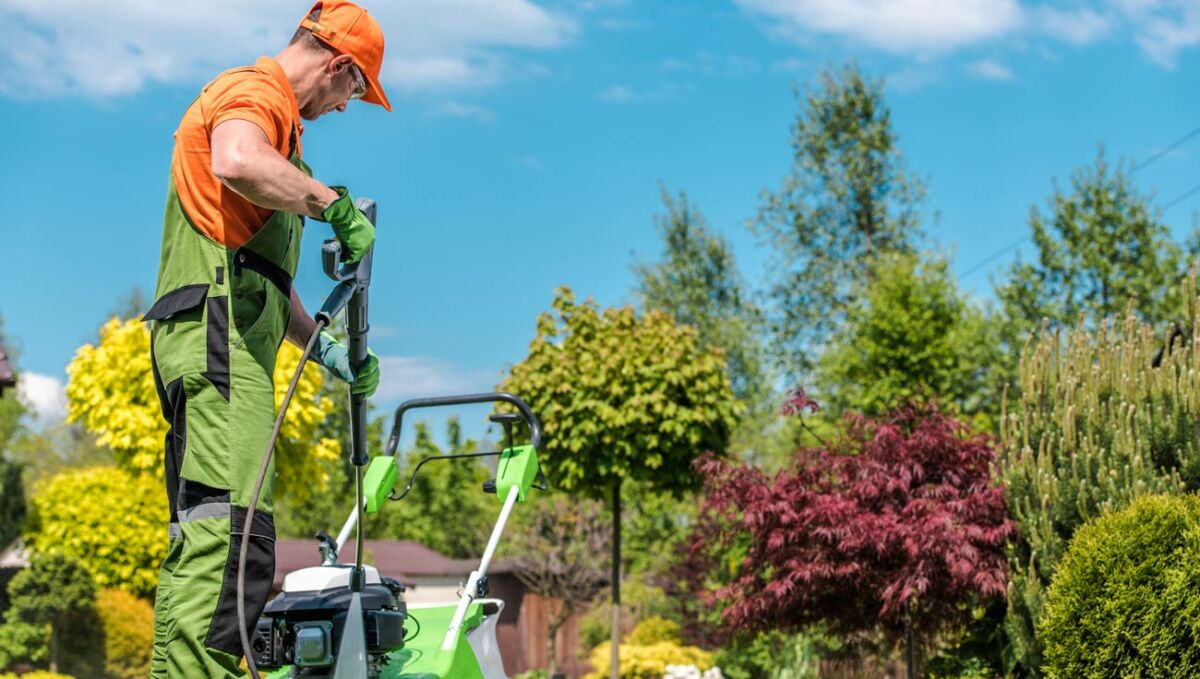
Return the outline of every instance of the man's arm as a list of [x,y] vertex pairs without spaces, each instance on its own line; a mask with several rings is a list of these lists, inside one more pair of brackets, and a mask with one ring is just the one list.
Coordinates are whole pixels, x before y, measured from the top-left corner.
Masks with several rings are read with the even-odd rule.
[[266,209],[277,210],[319,218],[326,207],[339,197],[338,193],[296,168],[271,145],[264,131],[257,125],[247,120],[231,119],[220,123],[211,134],[212,172],[223,184],[256,205]]
[[293,344],[303,349],[316,328],[316,322],[313,318],[305,309],[294,287],[291,292],[291,315],[286,333],[286,339]]

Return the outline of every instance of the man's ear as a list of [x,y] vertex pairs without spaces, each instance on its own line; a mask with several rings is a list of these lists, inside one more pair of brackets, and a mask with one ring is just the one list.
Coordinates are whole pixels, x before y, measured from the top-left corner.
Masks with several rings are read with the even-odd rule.
[[328,72],[332,75],[340,74],[348,69],[353,60],[349,55],[340,54],[333,57],[330,61],[327,68]]

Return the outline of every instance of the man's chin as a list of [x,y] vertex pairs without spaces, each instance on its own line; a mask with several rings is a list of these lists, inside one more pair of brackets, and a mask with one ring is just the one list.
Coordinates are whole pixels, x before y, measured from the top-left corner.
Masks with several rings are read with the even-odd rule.
[[326,111],[321,111],[315,112],[308,110],[303,110],[303,109],[299,111],[300,116],[303,120],[310,121],[314,121],[328,112]]

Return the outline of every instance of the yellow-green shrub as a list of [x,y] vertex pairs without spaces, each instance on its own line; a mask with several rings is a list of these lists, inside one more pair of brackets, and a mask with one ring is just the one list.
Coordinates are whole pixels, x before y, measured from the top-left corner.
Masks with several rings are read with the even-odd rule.
[[74,679],[72,676],[49,672],[47,671],[38,670],[20,675],[8,673],[9,674],[0,674],[0,679]]
[[680,644],[679,624],[673,621],[659,616],[651,616],[641,620],[625,639],[624,643],[635,646],[648,646],[664,641]]
[[162,482],[149,475],[135,475],[117,468],[98,467],[66,472],[50,478],[37,485],[31,500],[32,510],[26,542],[34,552],[52,548],[82,563],[92,574],[97,587],[122,589],[146,598],[152,596],[157,583],[158,569],[166,553],[167,502]]
[[111,679],[138,679],[149,675],[153,637],[153,608],[148,602],[122,590],[106,589],[98,592],[96,608],[104,629],[105,639],[106,672]]
[[[660,641],[649,645],[620,644],[618,666],[620,679],[660,679],[666,674],[668,665],[693,665],[702,671],[713,667],[713,655],[697,647],[685,646],[669,641]],[[589,662],[596,671],[586,675],[585,679],[603,679],[609,676],[609,668],[611,661],[611,642],[603,642],[590,653]]]

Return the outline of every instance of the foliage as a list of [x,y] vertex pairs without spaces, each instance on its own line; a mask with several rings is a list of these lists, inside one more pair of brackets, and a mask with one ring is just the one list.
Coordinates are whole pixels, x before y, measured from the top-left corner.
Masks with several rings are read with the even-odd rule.
[[41,482],[35,487],[31,502],[33,510],[26,539],[28,545],[35,553],[56,550],[81,562],[100,587],[122,589],[143,597],[152,597],[157,583],[159,565],[167,554],[163,531],[168,519],[168,508],[161,482],[147,475],[135,475],[121,469],[101,467],[66,472]]
[[105,670],[109,679],[137,679],[149,675],[154,632],[153,623],[153,608],[148,602],[122,590],[112,589],[102,589],[97,596],[96,609],[104,630]]
[[1045,646],[1045,677],[1193,677],[1200,674],[1200,647],[1195,636],[1200,620],[1200,498],[1190,495],[1185,497],[1157,496],[1142,497],[1123,510],[1091,520],[1077,531],[1053,576],[1038,632]]
[[867,264],[875,254],[910,250],[918,234],[916,208],[924,189],[906,172],[884,98],[882,81],[868,80],[854,64],[821,73],[819,85],[796,95],[800,106],[792,131],[792,170],[775,193],[765,193],[753,230],[774,252],[770,297],[774,303],[769,324],[775,337],[773,345],[784,370],[797,379],[812,367],[816,353],[841,324],[857,283],[872,275]]
[[[695,646],[682,646],[676,642],[661,641],[650,645],[621,644],[618,650],[619,656],[618,672],[621,679],[661,679],[667,672],[667,665],[693,665],[700,669],[705,670],[713,667],[712,654]],[[589,657],[589,661],[593,668],[608,668],[611,653],[611,643],[606,641],[595,647]],[[603,679],[610,675],[606,669],[585,675],[585,679]]]
[[20,534],[26,513],[26,508],[24,488],[22,481],[22,467],[18,463],[12,462],[0,457],[0,550],[8,545]]
[[1070,179],[1069,191],[1056,187],[1045,213],[1033,207],[1030,216],[1031,235],[1037,251],[1035,262],[1014,262],[1005,281],[995,289],[1009,322],[1009,341],[1015,357],[1028,336],[1037,331],[1045,317],[1054,328],[1074,325],[1082,315],[1095,325],[1107,317],[1122,315],[1131,298],[1137,298],[1135,313],[1158,329],[1164,321],[1176,320],[1181,304],[1179,281],[1187,274],[1181,247],[1171,239],[1169,228],[1150,205],[1150,199],[1137,191],[1127,170],[1111,167],[1100,151],[1091,166],[1078,168]]
[[50,627],[49,660],[51,671],[56,671],[65,652],[87,645],[75,642],[64,632],[72,620],[91,613],[95,598],[95,585],[90,573],[80,562],[57,551],[34,553],[28,567],[13,578],[8,587],[11,605],[5,616],[7,625],[18,623]]
[[680,643],[679,623],[660,616],[650,616],[640,621],[622,643],[647,646],[663,641],[669,641],[675,643]]
[[656,217],[656,228],[665,245],[660,261],[650,264],[637,264],[632,267],[638,282],[634,292],[642,309],[657,309],[666,312],[678,323],[695,326],[702,345],[719,347],[724,351],[728,373],[735,397],[748,404],[764,400],[770,389],[763,363],[763,347],[756,334],[761,321],[761,311],[746,290],[729,243],[725,238],[711,232],[703,216],[682,191],[676,200],[663,188],[661,192],[667,215]]
[[587,607],[610,583],[601,555],[611,551],[612,525],[604,520],[600,502],[567,499],[562,494],[538,500],[516,532],[512,545],[511,569],[529,591],[545,598],[547,602],[547,673],[553,675],[556,669],[556,638],[559,630],[571,616]]
[[[99,343],[80,347],[67,369],[68,421],[78,422],[97,435],[99,444],[113,449],[120,465],[135,472],[162,474],[163,441],[167,430],[155,390],[150,361],[149,330],[139,321],[113,318],[101,328]],[[295,495],[301,501],[312,488],[322,486],[326,479],[319,461],[338,458],[340,448],[336,440],[317,435],[318,429],[333,406],[332,400],[317,397],[324,379],[319,367],[310,363],[305,369],[281,431],[275,452],[279,471],[276,491],[280,496]],[[285,342],[276,361],[274,377],[276,407],[281,402],[300,357],[300,350]]]
[[[846,324],[836,335],[837,341],[822,354],[819,361],[820,384],[829,391],[829,407],[834,412],[855,411],[875,416],[919,396],[935,395],[943,403],[953,403],[965,415],[999,414],[1000,386],[989,382],[990,370],[1001,358],[998,339],[989,321],[957,288],[945,258],[888,252],[875,258],[874,276],[856,286],[857,293],[846,309]],[[988,420],[980,416],[979,424]]]
[[522,395],[544,422],[543,467],[557,488],[606,499],[615,483],[627,478],[642,481],[658,491],[680,492],[698,485],[688,466],[697,453],[706,450],[723,452],[738,412],[719,348],[703,349],[692,326],[679,325],[661,311],[652,310],[639,317],[631,307],[600,309],[590,300],[578,305],[568,287],[556,291],[552,313],[541,314],[528,356],[514,367],[500,389]]
[[[1200,488],[1200,385],[1200,359],[1195,342],[1156,337],[1151,328],[1129,314],[1122,322],[1043,333],[1022,353],[1019,375],[1020,395],[1001,422],[1001,467],[1008,503],[1021,535],[1010,551],[1009,630],[1018,662],[1035,675],[1042,664],[1040,643],[1035,635],[1035,623],[1041,616],[1046,587],[1073,534],[1084,522],[1124,507],[1138,497],[1151,494],[1176,494]],[[1195,282],[1189,278],[1179,296],[1187,303],[1178,310],[1189,330],[1200,327]]]
[[[47,630],[46,626],[12,621],[0,625],[0,671],[20,663],[27,663],[33,665],[43,665],[48,658]],[[0,679],[12,675],[0,675]]]
[[37,670],[25,673],[20,675],[14,674],[0,674],[0,679],[75,679],[71,676],[53,672],[41,671]]
[[961,603],[1003,595],[1006,578],[1004,544],[1014,534],[1001,489],[994,487],[990,473],[993,456],[989,439],[930,405],[907,405],[879,419],[848,416],[846,438],[834,449],[800,450],[795,468],[768,478],[759,470],[706,458],[697,465],[706,478],[706,500],[683,571],[694,572],[694,590],[703,591],[706,582],[718,584],[708,598],[732,631],[797,630],[819,623],[850,640],[877,631],[893,642],[910,630],[924,641],[963,620]]
[[[370,535],[377,537],[413,540],[453,558],[477,557],[486,541],[490,525],[499,509],[496,496],[481,492],[482,483],[493,476],[486,467],[475,459],[434,461],[422,467],[408,495],[400,502],[390,504],[370,523]],[[415,440],[400,469],[398,488],[403,489],[416,466],[423,458],[439,455],[479,452],[479,445],[473,440],[463,440],[458,419],[451,418],[447,423],[446,448],[442,448],[434,441],[425,423],[415,424]]]
[[751,635],[741,635],[731,639],[715,651],[714,661],[727,679],[818,679],[820,675],[820,660],[838,646],[836,640],[817,633],[798,634],[774,631]]

